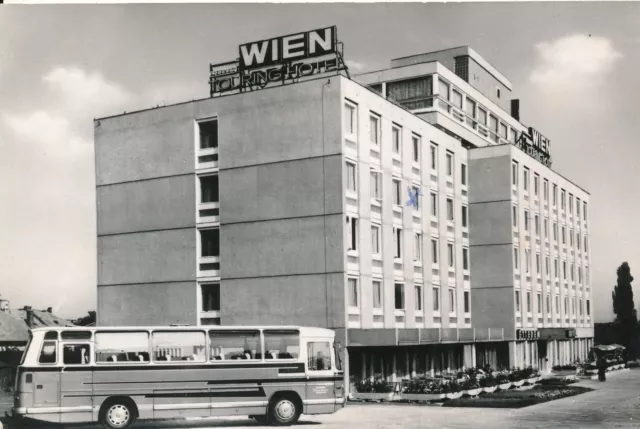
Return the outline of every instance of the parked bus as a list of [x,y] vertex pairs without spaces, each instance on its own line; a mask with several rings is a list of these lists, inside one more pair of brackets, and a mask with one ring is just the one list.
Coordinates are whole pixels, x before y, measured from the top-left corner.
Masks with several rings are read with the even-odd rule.
[[135,420],[245,415],[263,423],[286,425],[295,423],[301,414],[333,414],[345,404],[342,368],[334,332],[327,329],[303,327],[181,327],[168,327],[68,328],[38,328],[30,331],[30,339],[17,373],[13,416],[58,423],[100,422],[107,428],[128,428]]

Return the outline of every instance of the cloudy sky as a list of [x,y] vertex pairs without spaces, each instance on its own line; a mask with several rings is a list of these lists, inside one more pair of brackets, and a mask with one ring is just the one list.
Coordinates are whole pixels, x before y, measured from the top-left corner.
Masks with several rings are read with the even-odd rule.
[[608,320],[611,316],[610,293],[616,279],[616,267],[625,259],[640,274],[640,222],[635,221],[640,206],[635,163],[640,157],[638,109],[640,56],[640,3],[572,3],[476,4],[226,5],[0,6],[0,293],[16,306],[52,307],[63,316],[79,316],[96,307],[96,229],[92,121],[95,117],[208,96],[208,63],[236,59],[239,44],[278,35],[336,24],[353,73],[385,68],[391,58],[461,45],[470,45],[512,80],[524,123],[535,127],[552,140],[554,168],[591,192],[591,228],[596,320]]

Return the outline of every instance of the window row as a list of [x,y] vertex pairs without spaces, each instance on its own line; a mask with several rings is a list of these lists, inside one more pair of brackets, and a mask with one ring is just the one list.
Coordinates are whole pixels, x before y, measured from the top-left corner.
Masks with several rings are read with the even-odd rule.
[[[578,250],[588,251],[587,235],[586,234],[582,236],[579,232],[574,232],[573,228],[568,229],[563,225],[560,229],[560,235],[558,232],[558,225],[557,221],[553,221],[553,228],[551,229],[553,240],[558,242],[558,234],[561,237],[562,244],[569,244],[571,247],[575,245]],[[545,238],[549,238],[549,219],[545,217],[543,220],[541,229],[540,216],[535,213],[532,221],[531,216],[529,209],[524,209],[523,218],[523,226],[526,233],[533,229],[536,236],[544,236]],[[515,229],[519,228],[518,206],[514,205],[512,207],[512,224]]]
[[[587,203],[576,196],[574,205],[574,195],[561,188],[560,191],[560,206],[562,210],[568,209],[569,214],[575,213],[578,218],[582,217],[585,222],[587,221]],[[533,192],[536,197],[542,192],[543,200],[549,202],[549,181],[545,177],[542,182],[542,191],[540,191],[540,175],[534,172],[533,179]],[[523,191],[529,191],[530,185],[530,171],[528,167],[523,167],[522,184]],[[512,161],[512,186],[518,186],[519,180],[519,163],[516,161]],[[553,207],[557,207],[558,195],[558,184],[552,184],[551,198]],[[568,203],[567,200],[567,193],[568,195]]]
[[[584,282],[587,286],[589,282],[588,274],[589,272],[587,265],[584,269],[580,266],[575,267],[574,263],[570,263],[569,274],[571,282],[575,280],[576,276],[579,284],[582,284],[584,272]],[[530,249],[525,249],[524,264],[524,268],[527,273],[531,272],[531,253]],[[536,253],[535,258],[535,273],[542,274],[541,256],[540,253]],[[520,252],[519,248],[514,247],[514,268],[519,271],[519,258]],[[550,274],[550,257],[545,254],[544,265],[544,272],[548,277]],[[553,277],[559,278],[559,259],[554,257],[553,272]],[[567,260],[562,260],[562,276],[564,280],[567,280]]]
[[[572,314],[576,315],[576,309],[578,310],[580,316],[590,316],[591,314],[590,299],[584,300],[581,298],[578,299],[578,307],[576,308],[576,297],[572,297]],[[526,298],[524,310],[528,313],[532,313],[532,292],[526,292]],[[543,313],[542,294],[537,292],[536,297],[536,312],[539,314]],[[522,304],[520,300],[520,291],[516,290],[515,293],[515,307],[517,312],[522,312]],[[552,311],[549,294],[545,294],[544,307],[544,312],[550,314]],[[560,295],[556,295],[553,310],[556,313],[560,312]],[[568,309],[569,297],[565,296],[564,301],[563,312],[568,314]]]
[[[371,283],[372,308],[380,310],[383,309],[384,300],[383,285],[382,280],[373,279]],[[349,306],[355,308],[360,308],[361,304],[360,284],[357,278],[348,278],[349,300]],[[405,310],[405,283],[394,283],[394,309],[399,310]],[[414,284],[414,309],[422,313],[424,304],[423,285]],[[432,303],[434,312],[439,312],[441,307],[440,287],[435,285],[432,289]],[[457,292],[455,288],[449,288],[449,313],[455,313]],[[470,291],[463,291],[464,303],[464,313],[470,313]]]

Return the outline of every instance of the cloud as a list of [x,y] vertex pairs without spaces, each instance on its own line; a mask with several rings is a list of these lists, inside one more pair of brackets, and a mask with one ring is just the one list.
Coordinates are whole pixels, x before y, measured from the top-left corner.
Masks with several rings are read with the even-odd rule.
[[78,144],[83,142],[82,138],[74,133],[68,119],[64,117],[55,115],[43,110],[39,110],[23,115],[4,115],[3,119],[6,124],[14,133],[17,137],[28,140],[32,142],[39,142],[62,149],[69,144]]
[[64,103],[63,108],[71,113],[83,116],[102,116],[114,113],[114,109],[124,106],[132,102],[133,96],[119,85],[105,79],[99,72],[88,72],[75,66],[63,67],[59,66],[54,68],[43,77],[43,81],[48,84],[51,90],[59,95],[59,100]]
[[365,64],[351,60],[346,60],[345,62],[351,71],[357,71],[355,72],[361,71],[365,69]]
[[530,81],[542,87],[568,89],[582,89],[603,83],[604,79],[613,69],[616,63],[622,58],[622,54],[616,50],[613,44],[609,39],[602,37],[593,37],[589,35],[576,34],[563,37],[554,41],[540,43],[536,45],[539,63],[530,75]]

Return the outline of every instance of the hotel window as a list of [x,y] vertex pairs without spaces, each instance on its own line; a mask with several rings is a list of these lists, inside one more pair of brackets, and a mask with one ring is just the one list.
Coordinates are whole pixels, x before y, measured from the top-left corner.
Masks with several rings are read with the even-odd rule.
[[583,316],[583,303],[582,299],[579,299],[579,315],[582,316]]
[[526,305],[527,313],[530,313],[531,311],[531,292],[527,292],[526,295]]
[[588,285],[589,283],[589,273],[588,266],[585,266],[584,269],[585,281],[585,285]]
[[563,188],[561,191],[561,209],[565,209],[566,205],[566,192]]
[[578,279],[578,283],[581,284],[582,284],[582,267],[580,266],[577,267]]
[[542,295],[539,293],[537,293],[537,313],[540,314],[542,313]]
[[415,310],[421,312],[423,309],[422,287],[422,286],[418,285],[414,285],[415,297]]
[[401,206],[401,180],[393,179],[392,178],[393,194],[393,203],[394,205]]
[[512,164],[512,185],[517,186],[518,184],[518,163],[514,161]]
[[371,198],[377,200],[382,200],[382,173],[375,171],[370,171],[370,190]]
[[523,169],[523,189],[526,191],[528,191],[529,178],[529,169],[525,167]]
[[380,130],[380,117],[371,113],[370,118],[370,126],[369,131],[371,144],[378,146],[380,143],[380,139],[381,135]]
[[357,228],[357,218],[350,216],[346,216],[346,222],[348,234],[347,244],[349,246],[347,250],[351,250],[353,251],[357,250],[357,243],[358,239]]
[[453,88],[451,92],[452,96],[451,98],[451,102],[457,109],[462,109],[462,94]]
[[396,283],[394,287],[395,289],[395,309],[398,310],[402,310],[405,308],[404,291],[404,284],[398,283]]
[[468,207],[464,205],[461,206],[462,210],[462,226],[463,228],[467,228],[468,226]]
[[411,186],[412,195],[416,196],[415,197],[414,209],[415,211],[419,211],[420,209],[420,203],[419,196],[421,195],[420,192],[420,188],[417,186]]
[[534,174],[534,195],[537,196],[539,195],[539,176],[538,174]]
[[529,212],[526,208],[524,211],[524,227],[525,231],[529,231]]
[[587,219],[587,204],[585,201],[583,204],[583,219],[586,223]]
[[557,295],[555,297],[555,312],[559,312],[560,310],[560,297],[561,296]]
[[574,281],[574,265],[572,262],[570,265],[570,280],[573,281]]
[[550,262],[549,256],[545,256],[545,274],[549,276]]
[[496,88],[496,97],[499,99],[501,97],[501,93],[500,88]]
[[401,132],[399,127],[393,126],[392,129],[392,137],[393,149],[393,153],[398,154],[402,153],[401,152]]
[[353,104],[345,103],[345,129],[347,134],[356,134],[357,132],[356,118],[357,118],[356,112],[356,108]]
[[520,292],[516,290],[515,293],[515,300],[516,312],[520,312],[521,311],[520,302]]
[[201,294],[201,311],[204,312],[220,311],[220,285],[216,283],[216,284],[200,284]]
[[500,136],[504,139],[506,140],[507,138],[508,129],[506,125],[502,123],[500,123]]
[[587,252],[588,251],[587,242],[587,237],[585,234],[584,239],[584,252]]
[[395,258],[401,258],[402,256],[402,229],[394,226],[393,230],[394,236]]
[[553,184],[553,191],[552,200],[553,206],[556,206],[557,204],[557,185],[555,184]]
[[569,233],[570,246],[573,246],[573,230],[571,229],[570,228]]
[[470,292],[468,291],[464,291],[464,312],[466,313],[470,313]]
[[355,192],[357,191],[356,164],[350,162],[346,162],[347,178],[347,190]]
[[549,201],[548,200],[549,183],[547,179],[544,179],[543,184],[543,197],[545,202]]
[[530,251],[529,249],[525,249],[525,262],[526,272],[529,273],[530,271]]
[[455,289],[451,288],[449,288],[449,313],[454,313],[457,311],[456,310]]
[[574,297],[572,297],[572,313],[575,317],[576,313],[576,298]]
[[466,100],[465,111],[468,116],[472,118],[475,118],[476,106],[476,102],[467,97]]
[[559,262],[557,258],[554,258],[554,277],[557,278],[560,276],[558,274]]
[[519,267],[519,250],[518,248],[514,248],[514,267],[517,271]]
[[544,220],[544,237],[547,238],[548,236],[548,220],[546,217]]
[[201,244],[201,257],[220,257],[220,230],[217,228],[214,229],[204,229],[200,230]]
[[467,168],[466,164],[461,164],[461,184],[466,186],[467,184]]
[[463,270],[469,270],[469,250],[468,248],[464,248],[462,249],[463,261]]
[[373,308],[377,309],[381,309],[382,307],[382,282],[374,280],[372,281],[373,297]]
[[435,285],[432,289],[433,299],[433,311],[437,313],[440,309],[440,288],[436,286]]
[[578,233],[576,233],[576,237],[575,240],[577,249],[580,250],[581,246],[581,241],[580,234]]
[[512,206],[512,215],[513,227],[516,228],[518,227],[518,209],[516,205]]
[[371,225],[371,229],[372,249],[372,254],[379,255],[380,253],[380,226],[376,225]]
[[580,205],[581,207],[581,202],[579,198],[576,197],[576,215],[579,220],[581,214],[581,210]]
[[556,221],[554,221],[553,226],[553,240],[556,241],[558,240],[558,226]]
[[446,100],[449,100],[449,84],[441,79],[438,79],[439,86],[438,95],[442,98]]
[[570,215],[571,214],[573,213],[573,195],[571,194],[569,194],[568,203],[568,207]]
[[568,297],[565,296],[564,299],[564,311],[562,312],[567,313],[568,313]]
[[359,303],[358,284],[357,279],[350,278],[348,279],[349,289],[349,306],[354,307],[359,307]]
[[489,127],[495,136],[496,135],[498,134],[498,118],[491,114],[489,116]]
[[510,131],[510,142],[514,144],[516,143],[517,139],[517,132],[515,129],[511,128]]
[[586,315],[589,316],[590,316],[590,300],[586,300]]
[[431,201],[431,215],[435,217],[438,213],[437,206],[437,196],[435,193],[431,193],[430,195]]
[[413,161],[417,163],[419,163],[420,159],[420,138],[417,136],[413,135],[412,138],[412,146],[413,152],[412,150]]
[[454,253],[454,247],[452,243],[448,243],[447,245],[448,253],[448,263],[449,267],[454,267],[454,260],[455,262]]
[[453,221],[454,218],[453,213],[454,208],[453,207],[453,200],[449,198],[448,197],[446,201],[447,205],[447,218],[449,221]]
[[478,107],[478,122],[483,125],[486,126],[487,122],[487,111],[482,108]]
[[538,253],[536,253],[536,273],[541,273],[541,255]]
[[446,172],[448,176],[453,176],[454,169],[453,162],[453,153],[447,151],[446,156]]
[[431,143],[430,147],[431,161],[431,166],[432,170],[436,170],[437,168],[438,149],[436,144],[432,143]]
[[199,127],[200,141],[200,149],[218,148],[218,122],[219,121],[215,120],[198,123]]
[[432,237],[431,241],[431,245],[432,263],[437,265],[438,261],[438,256],[439,250],[438,239],[433,239]]
[[201,203],[210,203],[219,202],[219,188],[218,175],[212,175],[208,176],[204,176],[200,177]]
[[422,234],[420,233],[415,233],[414,236],[414,261],[418,262],[422,261]]
[[563,261],[563,279],[566,280],[567,278],[567,262],[565,261]]
[[550,297],[551,296],[547,295],[545,297],[545,311],[546,313],[550,313],[551,312],[550,305]]
[[539,217],[536,213],[536,215],[534,215],[534,225],[535,233],[538,237],[540,235],[539,228]]
[[561,227],[562,243],[565,244],[566,244],[566,231],[565,226],[563,226]]

